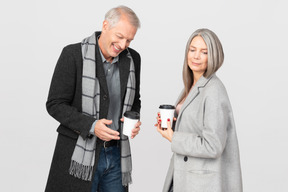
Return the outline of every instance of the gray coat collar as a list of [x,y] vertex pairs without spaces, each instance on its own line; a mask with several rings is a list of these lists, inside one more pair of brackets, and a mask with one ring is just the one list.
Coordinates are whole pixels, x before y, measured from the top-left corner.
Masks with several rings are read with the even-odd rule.
[[180,111],[179,112],[178,117],[179,119],[182,114],[182,113],[185,109],[199,94],[201,90],[201,88],[205,87],[210,80],[212,78],[216,75],[214,74],[212,75],[208,78],[207,78],[203,76],[201,76],[189,93],[184,102],[182,106]]

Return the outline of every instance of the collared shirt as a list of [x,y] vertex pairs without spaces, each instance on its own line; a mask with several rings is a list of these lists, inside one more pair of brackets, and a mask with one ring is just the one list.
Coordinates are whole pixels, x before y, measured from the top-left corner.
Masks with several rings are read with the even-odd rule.
[[106,60],[103,55],[100,49],[99,47],[100,54],[102,58],[106,79],[109,95],[109,107],[107,119],[113,121],[111,125],[107,126],[114,130],[118,130],[119,128],[119,124],[121,109],[121,96],[120,83],[119,66],[118,64],[119,56],[115,57],[111,63]]
[[[119,128],[119,124],[121,109],[121,101],[120,78],[118,60],[119,62],[119,56],[115,57],[111,63],[107,61],[103,55],[101,50],[98,46],[101,57],[103,63],[103,67],[105,72],[106,79],[109,95],[109,106],[107,118],[108,120],[112,120],[112,124],[111,125],[107,125],[108,127],[114,130],[118,130]],[[91,127],[90,132],[91,134],[95,135],[94,129],[97,122],[97,120],[96,120]]]

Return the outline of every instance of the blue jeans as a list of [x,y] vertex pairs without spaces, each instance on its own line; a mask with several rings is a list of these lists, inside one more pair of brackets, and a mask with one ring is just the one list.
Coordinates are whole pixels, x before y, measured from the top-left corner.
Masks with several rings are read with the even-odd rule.
[[92,188],[91,192],[123,192],[126,190],[125,189],[122,185],[121,163],[121,158],[120,156],[121,154],[119,145],[106,148],[102,147],[100,154],[98,163],[96,171],[94,177],[92,181]]

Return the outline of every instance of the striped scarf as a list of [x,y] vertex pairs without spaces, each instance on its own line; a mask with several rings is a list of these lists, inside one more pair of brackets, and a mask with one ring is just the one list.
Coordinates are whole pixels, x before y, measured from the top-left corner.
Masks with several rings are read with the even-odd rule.
[[[89,37],[84,39],[81,44],[82,49],[83,63],[82,88],[82,113],[91,116],[99,120],[100,99],[100,87],[99,82],[96,76],[96,58],[95,54],[96,44],[96,36],[93,32],[93,35]],[[72,157],[70,166],[69,173],[77,178],[88,181],[92,180],[94,161],[95,163],[95,157],[96,143],[97,137],[87,138],[84,139],[79,135]],[[132,182],[131,171],[132,173],[132,163],[130,147],[129,140],[127,136],[123,135],[123,123],[121,123],[120,130],[121,162],[122,182],[123,186],[126,186]],[[126,93],[123,108],[123,115],[125,111],[131,110],[135,95],[135,88],[136,84],[134,63],[130,53],[127,48],[128,53],[126,57],[130,58],[130,68],[128,80],[126,89]]]

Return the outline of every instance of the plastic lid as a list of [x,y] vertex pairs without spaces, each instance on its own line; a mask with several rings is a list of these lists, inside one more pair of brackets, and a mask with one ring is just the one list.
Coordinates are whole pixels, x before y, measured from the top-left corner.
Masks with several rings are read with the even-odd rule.
[[161,105],[160,104],[159,109],[174,109],[176,108],[172,105],[164,104],[165,105]]
[[140,114],[138,112],[134,111],[126,111],[124,114],[125,117],[132,119],[139,119],[140,118]]

